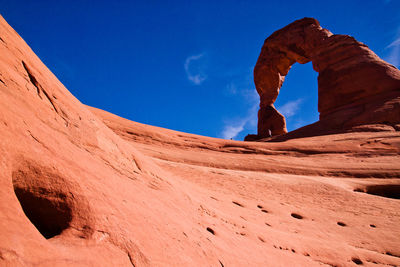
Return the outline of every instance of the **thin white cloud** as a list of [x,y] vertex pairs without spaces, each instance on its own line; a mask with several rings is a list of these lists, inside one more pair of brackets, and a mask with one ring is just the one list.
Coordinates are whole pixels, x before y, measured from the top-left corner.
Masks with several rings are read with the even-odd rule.
[[[223,73],[222,74],[225,78],[230,80],[230,81],[226,86],[226,93],[229,95],[242,95],[242,96],[247,98],[248,96],[252,94],[251,90],[247,89],[253,87],[253,72],[252,68],[248,68],[239,70],[230,70]],[[257,97],[258,99],[258,94]]]
[[222,138],[227,139],[232,139],[237,136],[240,132],[242,132],[247,121],[242,119],[242,120],[235,123],[239,123],[235,126],[229,125],[226,125],[222,133]]
[[233,139],[239,135],[246,127],[250,127],[255,128],[257,124],[257,112],[259,99],[256,90],[245,90],[241,92],[243,92],[245,97],[244,98],[248,101],[250,106],[247,113],[247,116],[243,118],[238,118],[225,123],[225,126],[221,134],[222,139]]
[[238,89],[235,83],[233,82],[232,82],[228,84],[226,88],[227,88],[228,92],[233,95],[236,95],[238,91]]
[[384,56],[384,60],[399,68],[400,66],[400,25],[397,26],[397,31],[395,31],[395,33],[393,37],[394,41],[393,41],[388,45],[384,48],[387,52],[387,54],[385,58]]
[[200,53],[202,54],[194,55],[190,56],[186,58],[184,65],[184,67],[188,80],[195,84],[195,85],[199,85],[206,80],[207,76],[204,74],[204,70],[202,65],[200,65],[194,66],[195,62],[200,60],[204,57],[204,53]]
[[396,46],[399,46],[400,44],[400,37],[394,41],[385,48],[389,48],[394,47]]
[[302,98],[292,101],[290,101],[286,103],[282,106],[278,108],[278,111],[287,118],[289,118],[296,114],[297,110],[298,111],[303,100]]
[[398,37],[398,38],[387,46],[386,49],[390,49],[389,55],[385,58],[386,61],[392,64],[397,67],[399,67],[400,65],[400,37]]

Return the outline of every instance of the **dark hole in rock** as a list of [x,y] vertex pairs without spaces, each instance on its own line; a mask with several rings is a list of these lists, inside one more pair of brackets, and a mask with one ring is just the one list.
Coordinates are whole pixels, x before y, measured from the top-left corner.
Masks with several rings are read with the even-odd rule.
[[370,227],[375,228],[376,228],[376,225],[372,224],[370,224]]
[[20,187],[14,184],[14,190],[17,197],[25,214],[33,224],[46,239],[49,239],[60,234],[64,230],[68,228],[72,218],[72,212],[70,207],[66,200],[66,195],[59,193],[51,193],[41,187],[35,190],[31,188]]
[[337,222],[338,225],[343,227],[347,225],[346,224],[342,222]]
[[395,199],[400,199],[400,185],[390,184],[387,184],[383,185],[370,185],[365,187],[365,189],[361,189],[359,188],[353,190],[356,192],[363,192],[369,194]]
[[232,203],[238,206],[243,207],[243,205],[235,201],[232,201]]
[[297,219],[303,219],[303,216],[296,213],[291,213],[291,216]]
[[264,206],[258,205],[256,206],[260,209],[264,208],[262,207]]
[[209,227],[208,227],[205,229],[211,233],[211,234],[215,235],[215,233],[213,229]]
[[364,264],[363,263],[360,259],[356,258],[352,258],[352,260],[355,264],[360,265]]
[[264,209],[260,210],[265,213],[268,213],[268,211]]

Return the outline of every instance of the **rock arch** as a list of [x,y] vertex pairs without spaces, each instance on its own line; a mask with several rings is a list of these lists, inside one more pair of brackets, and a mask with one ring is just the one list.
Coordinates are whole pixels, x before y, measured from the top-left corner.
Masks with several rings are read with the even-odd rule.
[[260,108],[258,114],[258,134],[247,139],[258,139],[286,133],[286,125],[284,116],[277,111],[273,105],[286,76],[292,65],[297,62],[301,64],[312,62],[314,70],[318,72],[318,110],[320,114],[319,126],[331,129],[343,129],[359,125],[371,123],[384,123],[394,125],[400,123],[400,71],[396,68],[381,59],[364,44],[347,35],[335,35],[328,30],[322,28],[317,20],[312,18],[302,18],[275,32],[265,40],[254,70],[254,80],[257,91],[260,97]]

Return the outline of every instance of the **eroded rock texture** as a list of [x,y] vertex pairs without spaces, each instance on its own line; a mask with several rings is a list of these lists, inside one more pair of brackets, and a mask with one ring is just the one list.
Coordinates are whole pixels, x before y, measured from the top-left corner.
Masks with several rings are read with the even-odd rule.
[[346,133],[297,139],[277,143],[232,141],[189,134],[133,122],[104,111],[83,105],[64,87],[21,38],[0,16],[0,266],[249,266],[352,266],[356,263],[365,266],[400,266],[400,216],[399,212],[400,184],[400,131]]
[[347,35],[336,35],[321,27],[318,21],[312,18],[305,18],[294,22],[275,32],[265,40],[264,44],[254,70],[254,80],[257,91],[260,96],[260,109],[258,115],[258,138],[269,137],[268,129],[276,136],[287,132],[284,118],[275,108],[273,104],[277,98],[280,89],[288,72],[293,64],[297,62],[303,64],[311,61],[314,69],[319,73],[318,80],[318,110],[320,114],[320,126],[327,130],[340,129],[349,129],[355,126],[374,123],[381,123],[394,126],[400,122],[400,71],[396,68],[381,59],[364,44]]

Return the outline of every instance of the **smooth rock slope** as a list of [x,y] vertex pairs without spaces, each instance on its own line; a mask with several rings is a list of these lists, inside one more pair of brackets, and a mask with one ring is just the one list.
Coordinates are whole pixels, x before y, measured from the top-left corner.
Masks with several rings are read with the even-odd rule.
[[[345,133],[296,139],[272,143],[230,141],[183,133],[133,122],[103,111],[83,105],[52,74],[4,19],[0,19],[0,266],[322,266],[353,266],[360,264],[367,266],[400,266],[400,155],[400,131],[393,131]],[[376,124],[373,129],[386,127]]]

